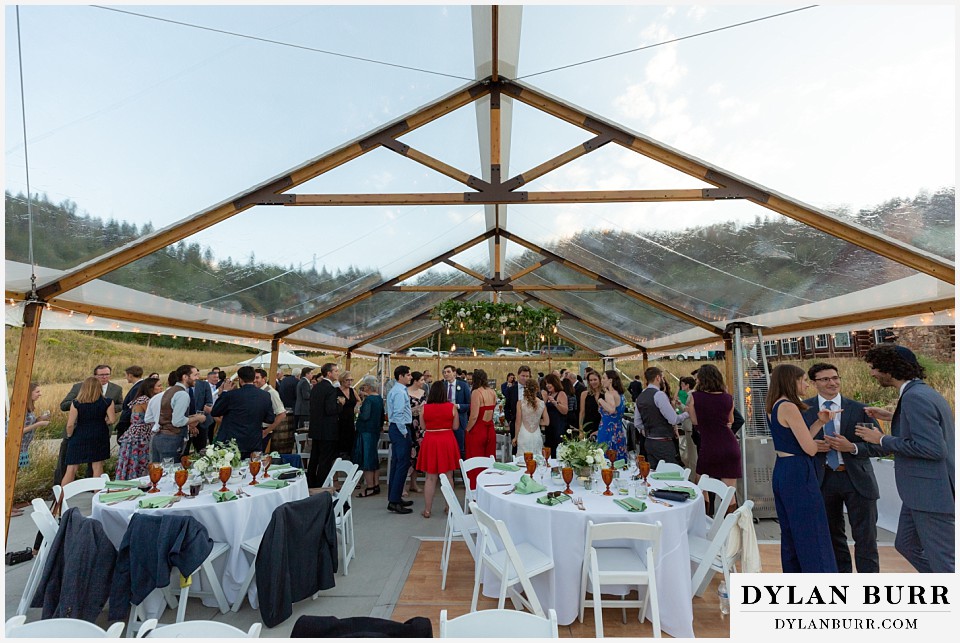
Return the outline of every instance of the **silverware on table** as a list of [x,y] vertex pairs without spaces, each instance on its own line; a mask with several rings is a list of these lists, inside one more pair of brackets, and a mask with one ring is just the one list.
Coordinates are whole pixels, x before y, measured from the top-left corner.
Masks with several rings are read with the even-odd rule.
[[482,485],[485,487],[497,487],[508,486],[512,486],[512,483],[505,483],[501,484],[494,484]]
[[501,495],[508,495],[514,493],[515,489],[510,489],[501,493],[503,494]]

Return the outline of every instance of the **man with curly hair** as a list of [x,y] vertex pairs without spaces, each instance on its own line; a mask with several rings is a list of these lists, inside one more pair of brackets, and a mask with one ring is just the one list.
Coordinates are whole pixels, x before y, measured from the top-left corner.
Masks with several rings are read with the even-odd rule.
[[865,354],[864,359],[871,368],[871,374],[882,387],[899,387],[899,399],[894,413],[874,406],[864,409],[871,418],[891,421],[891,434],[887,435],[872,427],[858,427],[855,434],[865,441],[879,446],[882,452],[896,454],[895,477],[902,504],[895,544],[897,550],[921,573],[953,573],[955,569],[955,431],[953,414],[946,399],[922,381],[924,371],[913,352],[904,347],[886,344],[875,347]]

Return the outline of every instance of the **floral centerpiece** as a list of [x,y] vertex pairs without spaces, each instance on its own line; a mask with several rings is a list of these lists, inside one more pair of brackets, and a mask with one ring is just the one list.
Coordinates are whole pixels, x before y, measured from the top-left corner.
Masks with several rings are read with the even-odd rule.
[[217,474],[222,467],[230,467],[234,469],[239,468],[241,461],[240,451],[234,438],[226,443],[216,443],[207,447],[204,451],[202,456],[194,461],[193,466],[194,470],[203,475],[212,475]]
[[568,430],[567,435],[563,437],[563,441],[557,448],[557,458],[565,465],[570,467],[579,472],[585,469],[591,469],[595,466],[602,465],[605,461],[605,451],[607,447],[607,443],[598,443],[592,439],[576,439],[572,430]]

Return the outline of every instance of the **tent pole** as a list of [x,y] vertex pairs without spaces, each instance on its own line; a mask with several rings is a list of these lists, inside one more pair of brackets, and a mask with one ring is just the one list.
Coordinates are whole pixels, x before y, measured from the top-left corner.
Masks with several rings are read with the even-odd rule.
[[351,369],[352,352],[348,351],[347,352],[345,358],[345,371],[350,371]]
[[275,385],[279,362],[279,354],[280,338],[275,338],[271,340],[271,352],[270,363],[268,373],[268,382],[271,386]]
[[734,384],[734,367],[733,342],[731,337],[724,337],[724,362],[725,380],[728,390],[732,391]]
[[646,349],[642,349],[642,364],[644,373],[649,366],[648,355],[648,354]]
[[44,306],[43,302],[33,301],[26,303],[23,315],[24,324],[22,329],[13,386],[9,423],[9,429],[5,447],[5,543],[8,537],[15,487],[17,478],[20,447],[22,440],[29,386],[32,376],[41,317]]

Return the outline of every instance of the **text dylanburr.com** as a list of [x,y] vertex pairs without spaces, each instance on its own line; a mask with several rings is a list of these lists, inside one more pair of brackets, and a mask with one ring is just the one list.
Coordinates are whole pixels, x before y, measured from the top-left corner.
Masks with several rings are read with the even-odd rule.
[[956,635],[960,628],[957,605],[960,600],[960,586],[954,574],[742,574],[731,574],[730,601],[730,638],[741,640],[756,639],[760,636],[772,636],[771,641],[800,636],[809,641],[811,635],[828,637],[842,633],[846,641],[851,637],[867,639],[890,636]]

